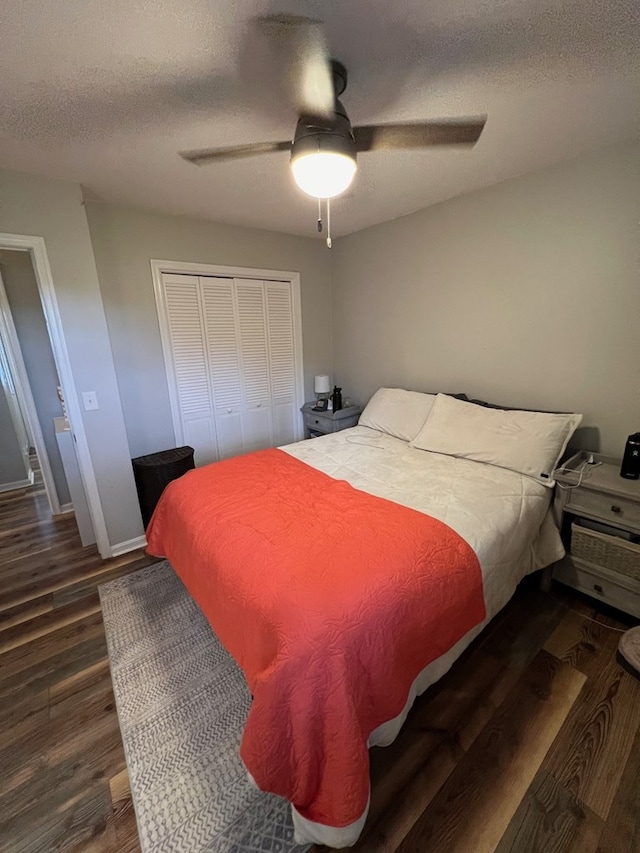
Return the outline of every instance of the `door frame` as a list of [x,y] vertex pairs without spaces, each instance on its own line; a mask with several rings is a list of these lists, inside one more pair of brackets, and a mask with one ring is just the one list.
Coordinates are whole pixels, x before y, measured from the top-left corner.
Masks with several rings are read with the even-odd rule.
[[3,341],[5,353],[22,416],[27,421],[40,466],[45,490],[51,511],[53,516],[72,511],[72,506],[61,507],[40,423],[22,353],[18,336],[0,269],[0,335]]
[[0,248],[29,252],[33,266],[57,371],[64,398],[76,450],[81,477],[85,491],[98,551],[103,558],[112,557],[112,552],[87,438],[82,417],[80,403],[74,382],[71,364],[44,237],[0,233]]
[[175,261],[151,259],[150,263],[167,381],[175,441],[182,432],[179,403],[176,386],[168,318],[162,277],[163,273],[214,277],[255,279],[267,281],[289,282],[291,286],[295,369],[295,395],[298,414],[296,421],[296,440],[301,440],[303,436],[303,425],[300,410],[305,401],[304,396],[304,379],[302,333],[302,318],[300,288],[300,274],[296,272]]

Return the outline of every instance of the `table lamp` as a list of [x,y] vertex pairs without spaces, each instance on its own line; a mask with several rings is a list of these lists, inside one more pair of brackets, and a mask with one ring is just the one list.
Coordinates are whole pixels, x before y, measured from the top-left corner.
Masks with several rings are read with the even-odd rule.
[[328,401],[331,390],[330,377],[327,375],[316,375],[314,381],[314,389],[316,396],[316,405],[320,400],[327,399]]

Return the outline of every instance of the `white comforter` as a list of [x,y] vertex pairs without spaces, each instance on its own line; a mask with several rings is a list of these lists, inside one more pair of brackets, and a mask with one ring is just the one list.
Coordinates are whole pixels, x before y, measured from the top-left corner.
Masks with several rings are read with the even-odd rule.
[[[357,488],[428,514],[449,525],[471,545],[479,559],[482,572],[487,618],[458,642],[451,650],[427,666],[414,682],[403,712],[374,731],[369,740],[370,745],[387,745],[396,737],[416,697],[442,676],[485,625],[510,599],[519,581],[528,573],[548,565],[562,557],[565,551],[550,512],[551,489],[526,476],[490,465],[410,448],[406,442],[365,427],[358,426],[341,432],[282,447],[284,451],[332,477],[345,480]],[[296,840],[300,843],[320,843],[335,847],[349,846],[357,840],[366,819],[367,811],[352,826],[336,829],[306,820],[292,808]]]

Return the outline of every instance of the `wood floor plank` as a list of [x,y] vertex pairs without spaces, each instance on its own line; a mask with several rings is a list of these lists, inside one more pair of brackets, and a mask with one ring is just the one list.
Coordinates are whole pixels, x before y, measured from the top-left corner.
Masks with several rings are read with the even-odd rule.
[[45,613],[50,612],[53,608],[53,603],[50,596],[44,596],[34,600],[29,601],[15,607],[0,612],[0,641],[2,638],[2,632],[17,625],[23,624]]
[[11,845],[8,849],[17,853],[50,853],[58,851],[82,850],[87,842],[100,833],[102,829],[107,823],[111,814],[111,802],[108,784],[104,781],[91,786],[88,790],[79,792],[53,809],[43,809],[42,802],[25,817],[22,813],[0,824],[0,837],[11,839]]
[[84,838],[79,844],[65,845],[65,853],[120,853],[118,842],[114,815],[108,813],[104,820],[98,820],[93,828],[92,834],[88,838]]
[[34,666],[40,664],[48,658],[56,656],[76,646],[84,640],[99,635],[104,632],[101,611],[99,610],[78,622],[74,622],[35,639],[26,645],[13,648],[0,655],[0,691],[3,682]]
[[92,553],[64,566],[56,566],[58,558],[54,556],[51,557],[53,565],[51,571],[42,572],[42,576],[33,577],[33,572],[29,572],[29,580],[22,579],[0,597],[0,611],[8,609],[48,594],[69,592],[80,585],[85,589],[113,579],[118,568],[125,568],[125,574],[156,561],[145,556],[133,561],[130,555],[103,562]]
[[75,713],[57,718],[21,739],[13,741],[0,751],[0,765],[3,769],[0,793],[0,812],[8,795],[13,791],[28,782],[35,787],[44,774],[68,760],[88,756],[101,740],[119,732],[112,689],[109,684],[101,691],[96,693],[76,709]]
[[101,611],[98,592],[94,592],[62,610],[57,611],[52,608],[43,613],[36,614],[29,622],[8,628],[0,633],[0,661],[2,654],[52,634],[59,629],[81,622],[87,617],[93,616]]
[[397,849],[401,853],[427,853],[446,850],[450,853],[493,853],[515,813],[547,751],[563,724],[585,681],[585,676],[542,650],[522,676],[489,723],[457,765],[455,770]]
[[55,653],[42,658],[35,655],[28,665],[0,679],[0,703],[12,703],[28,692],[34,693],[46,689],[108,657],[103,622],[92,617],[92,625],[85,625],[85,631],[81,633],[76,644],[70,647],[66,645]]
[[609,812],[597,849],[597,853],[620,853],[625,850],[631,853],[638,853],[640,849],[640,730],[637,734]]
[[59,609],[67,606],[78,600],[94,593],[97,585],[109,582],[151,564],[156,562],[155,558],[144,557],[134,561],[130,559],[125,561],[110,561],[103,566],[99,573],[95,572],[88,573],[61,589],[52,592],[52,600],[54,609]]
[[28,556],[18,564],[14,564],[13,571],[7,571],[6,582],[0,595],[0,611],[10,608],[45,595],[66,589],[78,582],[107,573],[116,566],[129,564],[132,560],[128,555],[108,561],[101,561],[93,546],[77,553],[69,552],[69,543],[62,543],[44,552]]
[[125,766],[125,768],[109,780],[112,802],[114,806],[122,801],[128,801],[131,797],[131,788],[128,770]]
[[95,692],[99,692],[111,685],[111,679],[108,660],[105,656],[92,665],[76,672],[52,685],[48,691],[50,718],[64,714],[68,707],[75,707],[84,700],[90,698]]
[[620,668],[613,656],[602,658],[600,669],[587,680],[581,702],[572,710],[560,735],[545,758],[543,767],[579,799],[606,821],[640,723],[640,682]]
[[78,543],[70,533],[63,538],[59,538],[52,542],[44,553],[40,550],[31,554],[27,553],[19,560],[3,562],[3,575],[6,580],[0,600],[0,606],[4,605],[5,596],[9,597],[14,590],[31,582],[41,582],[45,584],[48,578],[62,576],[65,572],[72,576],[74,571],[81,571],[85,568],[94,567],[102,562],[95,546],[77,547]]
[[596,850],[604,822],[545,770],[539,770],[494,852],[496,853],[570,853],[592,853]]
[[23,691],[9,701],[0,701],[0,751],[10,743],[28,736],[33,731],[45,724],[49,718],[49,704],[48,691],[44,689],[39,691]]
[[117,840],[117,847],[109,853],[140,853],[141,849],[137,828],[135,814],[131,798],[121,802],[114,820]]
[[2,543],[3,560],[7,566],[28,557],[32,558],[49,550],[54,542],[59,542],[66,537],[70,543],[76,537],[72,529],[62,530],[62,523],[57,530],[53,524],[37,536],[38,528],[30,525],[17,532],[12,531],[11,536],[6,538]]
[[[74,798],[77,793],[88,789],[109,774],[119,772],[125,762],[117,720],[111,719],[103,725],[104,733],[96,732],[96,737],[90,745],[83,743],[84,753],[75,751],[80,741],[67,743],[67,757],[58,756],[55,762],[41,768],[35,773],[21,773],[22,784],[9,788],[0,798],[0,814],[11,814],[14,830],[19,827],[19,822],[30,823],[39,810],[54,811]],[[4,831],[0,823],[0,838]],[[54,761],[49,756],[44,761]],[[15,783],[15,775],[9,784]]]
[[595,622],[580,616],[577,612],[567,611],[563,619],[544,646],[547,651],[587,675],[595,673],[600,667],[604,652],[606,656],[615,651],[620,635],[615,632],[604,622]]

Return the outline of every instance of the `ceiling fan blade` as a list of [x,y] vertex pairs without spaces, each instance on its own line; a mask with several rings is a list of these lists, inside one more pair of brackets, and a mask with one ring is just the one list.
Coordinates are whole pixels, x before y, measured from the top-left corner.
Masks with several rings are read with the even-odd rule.
[[486,117],[476,119],[466,120],[437,121],[421,123],[407,123],[361,126],[353,128],[357,151],[362,152],[389,149],[412,149],[445,145],[472,145],[476,143],[486,123]]
[[180,152],[180,156],[185,160],[196,165],[204,165],[215,161],[239,159],[282,151],[291,151],[292,144],[290,140],[279,142],[268,142],[229,147]]
[[284,13],[257,18],[254,23],[258,33],[270,49],[271,61],[275,65],[279,87],[284,90],[284,95],[300,114],[325,117],[333,116],[335,100],[330,59],[322,22],[301,16]]

